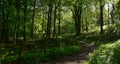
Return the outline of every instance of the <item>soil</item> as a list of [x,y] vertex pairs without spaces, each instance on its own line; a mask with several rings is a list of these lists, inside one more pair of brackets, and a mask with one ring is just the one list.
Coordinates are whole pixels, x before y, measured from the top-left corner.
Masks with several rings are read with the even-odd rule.
[[89,53],[93,52],[96,48],[97,47],[91,44],[89,44],[85,42],[78,42],[83,46],[81,50],[71,55],[62,57],[61,59],[52,61],[48,63],[39,63],[42,64],[83,64],[87,59],[88,61],[87,55],[88,57]]

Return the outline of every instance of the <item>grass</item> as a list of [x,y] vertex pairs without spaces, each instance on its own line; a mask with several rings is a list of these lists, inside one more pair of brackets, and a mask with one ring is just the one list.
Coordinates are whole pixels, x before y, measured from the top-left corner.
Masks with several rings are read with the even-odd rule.
[[[34,52],[25,50],[27,52],[24,52],[24,56],[25,64],[28,64],[31,60],[33,63],[34,64],[36,62],[41,62],[39,61],[43,62],[49,61],[54,59],[58,59],[66,55],[69,55],[74,53],[80,50],[81,48],[81,46],[79,45],[75,45],[71,46],[67,46],[61,47],[56,47],[48,48],[46,52],[42,51],[35,51],[37,52],[33,51]],[[0,57],[0,62],[5,63],[3,62],[8,62],[12,61],[17,60],[19,59],[19,55],[17,53],[16,55],[6,56],[4,58],[4,55],[1,59]],[[37,59],[38,61],[36,61]]]
[[120,40],[119,40],[115,42],[110,44],[106,44],[99,47],[99,48],[89,55],[89,57],[88,64],[120,64],[120,55],[119,57],[120,53]]

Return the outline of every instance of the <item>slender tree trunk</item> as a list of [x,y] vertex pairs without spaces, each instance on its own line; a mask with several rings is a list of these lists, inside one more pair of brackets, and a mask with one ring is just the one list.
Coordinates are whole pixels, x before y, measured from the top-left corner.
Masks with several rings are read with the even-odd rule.
[[114,4],[112,4],[112,8],[113,8],[110,14],[111,14],[111,20],[114,25],[114,12],[115,8]]
[[24,24],[23,30],[24,28],[23,38],[24,36],[24,40],[25,41],[21,42],[20,53],[19,57],[20,55],[19,59],[19,63],[22,64],[24,63],[23,59],[24,61],[23,55],[24,57],[24,44],[26,41],[26,24],[25,26],[27,19],[27,0],[24,0],[24,22],[23,26]]
[[26,27],[27,15],[27,0],[25,0],[24,3],[24,33],[23,35],[24,39],[24,43],[26,40]]
[[59,15],[58,22],[59,20],[58,27],[58,36],[60,36],[60,31],[62,30],[60,30],[61,18],[60,20],[61,15],[59,11]]
[[79,9],[78,14],[79,14],[78,17],[78,31],[79,31],[78,35],[82,34],[81,33],[81,25],[82,19],[81,21],[82,17],[82,5],[80,4],[81,5],[77,8]]
[[88,21],[86,16],[86,32],[88,32]]
[[45,15],[44,11],[46,10],[43,10],[42,18],[43,16],[42,25],[42,36],[44,39],[45,34],[44,31],[45,25],[44,27],[45,21]]
[[103,32],[103,10],[104,4],[102,4],[102,0],[100,0],[100,34],[104,33]]
[[10,2],[9,0],[8,3],[6,4],[8,4],[6,8],[7,14],[6,12],[6,16],[5,20],[6,18],[5,27],[5,43],[8,43],[8,40],[9,36],[8,35],[9,31],[8,27],[9,29],[8,24],[9,18],[8,20],[9,16],[9,12],[10,14],[9,7],[10,5],[11,7]]
[[2,0],[0,0],[0,9],[1,7],[0,12],[0,43],[2,43]]
[[54,15],[54,24],[53,33],[53,37],[57,36],[56,35],[56,11],[57,9],[56,4],[55,2],[55,6]]
[[58,32],[57,36],[60,36],[60,33],[61,29],[60,31],[61,19],[61,9],[60,11],[61,7],[61,0],[59,0],[58,7],[59,5],[59,11],[58,15],[59,13],[58,22]]
[[53,7],[52,3],[49,3],[49,6],[48,17],[47,27],[47,31],[46,35],[49,39],[50,38],[51,32],[51,26],[52,14],[52,7]]
[[78,20],[77,17],[78,19],[77,15],[78,17],[77,6],[75,5],[73,5],[74,11],[73,12],[73,16],[75,23],[76,35],[79,35],[79,31],[80,32],[77,25],[78,24]]
[[[5,42],[5,35],[4,37],[5,29],[4,31],[5,27],[4,29],[5,25],[5,14],[4,9],[6,8],[2,7],[2,35],[1,33],[2,37],[2,44],[6,43]],[[2,5],[4,5],[4,0],[2,0]]]
[[[8,5],[9,7],[9,2],[7,2],[3,0],[2,2],[1,0],[2,4],[0,4],[4,7],[0,7],[2,8],[1,13],[2,11],[2,43],[4,44],[8,42],[8,22],[9,12]],[[3,5],[7,4],[7,6],[5,6]]]
[[86,18],[85,22],[86,20],[85,26],[86,24],[86,32],[88,32],[88,19],[87,14],[88,16],[87,12],[88,12],[87,8],[88,6],[86,4]]
[[31,32],[31,36],[32,42],[33,40],[34,34],[33,36],[34,32],[34,20],[35,12],[36,0],[34,0],[34,6],[33,4],[34,8],[33,10],[32,21]]
[[109,4],[108,6],[108,28],[110,23],[109,16]]
[[14,30],[14,42],[16,45],[17,35],[19,26],[20,18],[20,0],[16,0],[16,8],[17,12],[16,17],[16,24]]
[[82,11],[82,5],[80,4],[79,6],[75,5],[73,5],[74,11],[73,12],[73,16],[75,23],[76,32],[76,36],[80,35],[81,31],[81,23]]

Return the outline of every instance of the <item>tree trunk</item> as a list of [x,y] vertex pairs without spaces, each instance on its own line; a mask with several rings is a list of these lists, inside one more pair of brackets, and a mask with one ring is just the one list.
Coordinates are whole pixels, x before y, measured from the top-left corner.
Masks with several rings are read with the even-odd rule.
[[19,26],[20,18],[20,0],[16,0],[16,11],[17,9],[16,13],[17,11],[16,18],[16,24],[14,30],[14,42],[16,45],[17,35]]
[[111,14],[111,20],[113,24],[114,22],[114,12],[115,8],[114,4],[112,4],[112,8],[113,8],[110,14]]
[[3,17],[2,13],[2,9],[3,11],[2,6],[2,0],[0,0],[0,9],[1,7],[0,12],[0,21],[1,19],[0,24],[0,45],[2,42],[2,15]]
[[31,31],[31,36],[32,42],[33,40],[34,34],[33,36],[34,32],[34,22],[35,12],[36,0],[34,0],[33,6],[34,6],[32,18],[32,22]]
[[27,19],[27,0],[25,0],[24,3],[24,33],[23,35],[24,39],[24,43],[26,40],[26,24],[25,26]]
[[55,2],[55,6],[54,15],[54,24],[53,33],[53,37],[57,36],[56,35],[56,14],[57,10],[56,12],[57,9],[56,4]]
[[45,22],[45,16],[44,11],[46,10],[43,10],[42,18],[43,16],[42,25],[42,35],[43,39],[45,35],[44,31],[45,25],[44,26]]
[[110,23],[109,16],[109,4],[108,6],[108,28]]
[[60,27],[61,21],[60,17],[61,15],[59,11],[59,15],[58,22],[59,20],[58,27],[58,36],[60,36]]
[[86,32],[88,32],[88,24],[87,15],[86,18]]
[[[3,45],[5,42],[5,35],[4,37],[5,29],[4,31],[5,27],[5,16],[4,7],[2,7],[2,35],[1,33],[2,37],[2,41],[1,41]],[[4,0],[2,1],[2,5],[4,5]]]
[[19,64],[23,64],[25,62],[23,61],[24,59],[23,55],[24,57],[24,44],[26,41],[26,24],[25,26],[27,19],[27,0],[25,0],[24,3],[24,24],[23,22],[24,27],[23,25],[24,33],[23,34],[24,40],[25,41],[21,42],[20,50],[19,59]]
[[103,5],[101,0],[100,1],[100,34],[104,33],[103,32],[103,11],[104,3]]
[[50,38],[51,32],[51,26],[52,14],[52,6],[53,8],[52,3],[49,3],[49,7],[48,16],[47,28],[47,32],[46,35],[49,39]]
[[79,32],[78,35],[82,34],[81,33],[81,24],[82,12],[82,5],[80,4],[81,5],[77,8],[79,9],[78,12],[78,30]]
[[80,6],[74,5],[73,4],[74,11],[73,12],[73,16],[75,23],[76,35],[76,36],[80,35],[81,31],[81,23],[82,11],[82,7],[80,3]]
[[60,11],[61,7],[61,0],[59,0],[58,7],[59,5],[59,10],[58,17],[59,15],[58,20],[58,35],[56,36],[60,36],[60,30],[61,18],[61,9]]
[[88,10],[87,9],[88,5],[86,5],[86,16],[85,14],[86,18],[85,16],[86,21],[85,19],[86,24],[85,22],[86,28],[86,32],[88,32],[88,16],[87,18],[88,12],[87,14]]
[[[1,9],[2,15],[2,43],[4,44],[8,42],[8,21],[7,23],[9,15],[8,5],[9,7],[9,1],[8,3],[3,0],[4,1],[0,1],[2,2],[1,6],[2,5],[5,7],[2,7],[2,11]],[[8,6],[4,6],[5,5],[3,4],[7,4]],[[8,12],[5,12],[6,11]]]

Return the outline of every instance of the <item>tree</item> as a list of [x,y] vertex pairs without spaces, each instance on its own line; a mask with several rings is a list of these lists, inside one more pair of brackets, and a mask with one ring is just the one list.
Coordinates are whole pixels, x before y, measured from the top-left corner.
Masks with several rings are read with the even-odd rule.
[[1,10],[2,14],[2,42],[3,44],[8,42],[8,24],[9,12],[9,7],[7,6],[10,6],[10,1],[7,2],[3,0],[1,1],[2,5],[1,3],[2,7],[1,9],[3,10]]
[[47,24],[47,28],[46,32],[47,30],[46,35],[49,39],[50,38],[51,32],[51,27],[52,15],[53,3],[50,1],[48,4],[48,19]]
[[34,34],[33,36],[34,32],[34,22],[35,12],[36,0],[34,0],[33,5],[33,11],[32,20],[31,33],[31,38],[33,42]]
[[25,0],[24,3],[24,33],[23,35],[24,39],[24,43],[26,40],[26,27],[27,15],[27,0]]
[[18,31],[20,20],[20,6],[21,8],[20,4],[20,0],[15,0],[16,4],[16,13],[17,11],[16,16],[16,23],[14,29],[14,43],[16,44],[17,37],[18,35]]
[[111,20],[113,24],[114,22],[114,13],[115,7],[113,2],[112,4],[112,10],[110,14],[111,16]]
[[60,30],[61,18],[61,9],[60,11],[61,7],[61,0],[59,0],[58,7],[59,5],[59,10],[58,17],[59,15],[58,19],[59,23],[58,24],[58,36],[60,36]]
[[23,64],[23,58],[24,60],[23,56],[24,57],[23,53],[24,55],[24,44],[26,41],[26,27],[27,15],[27,0],[24,0],[23,4],[24,8],[24,21],[23,24],[24,22],[23,27],[24,32],[23,35],[24,39],[23,37],[24,42],[21,42],[20,52],[19,57],[19,63],[22,64]]
[[108,27],[110,23],[109,17],[109,13],[110,9],[109,8],[109,3],[108,6]]
[[53,37],[57,36],[56,35],[56,18],[57,14],[56,16],[58,6],[57,5],[56,3],[58,2],[54,1],[54,22],[53,33]]
[[0,9],[1,7],[0,12],[0,43],[2,43],[2,36],[1,38],[2,34],[1,32],[2,30],[2,25],[1,27],[2,23],[2,1],[0,0]]
[[73,12],[72,10],[73,14],[73,17],[75,22],[76,34],[76,35],[80,35],[81,29],[81,23],[82,11],[82,1],[76,1],[75,5],[74,3],[73,6]]
[[105,2],[104,4],[103,1],[104,0],[99,0],[100,8],[100,34],[104,33],[103,32],[103,10]]

